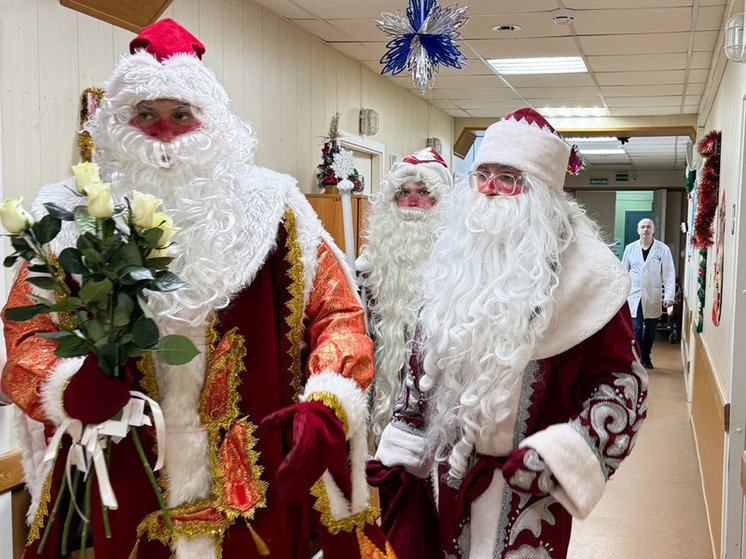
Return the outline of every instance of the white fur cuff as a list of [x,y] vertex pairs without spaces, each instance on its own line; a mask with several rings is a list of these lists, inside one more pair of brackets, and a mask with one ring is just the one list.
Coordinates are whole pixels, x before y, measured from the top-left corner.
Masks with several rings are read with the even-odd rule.
[[568,424],[555,424],[522,440],[519,447],[533,447],[548,465],[558,482],[556,488],[550,492],[568,511],[574,517],[581,519],[586,517],[596,505],[603,493],[606,481],[597,457],[583,437]]
[[330,505],[333,520],[339,520],[366,510],[369,505],[369,490],[365,476],[365,464],[367,453],[367,402],[365,393],[355,381],[332,371],[324,371],[309,377],[301,401],[315,400],[324,402],[324,392],[336,397],[346,416],[347,422],[346,436],[349,443],[349,463],[352,487],[352,495],[349,501],[336,484],[328,470],[324,474],[323,479]]
[[390,423],[385,428],[382,434],[375,458],[381,461],[384,466],[391,467],[401,465],[411,474],[423,479],[427,478],[432,467],[432,459],[426,455],[425,438],[399,429]]
[[82,365],[85,357],[60,359],[51,373],[47,378],[41,389],[42,407],[48,419],[57,426],[69,417],[63,408],[62,401],[63,392],[70,377],[78,371]]
[[367,404],[365,393],[355,381],[332,371],[324,371],[320,373],[310,376],[307,381],[301,401],[313,400],[315,394],[328,393],[336,396],[347,418],[347,439],[350,440],[355,433],[365,432],[367,420]]

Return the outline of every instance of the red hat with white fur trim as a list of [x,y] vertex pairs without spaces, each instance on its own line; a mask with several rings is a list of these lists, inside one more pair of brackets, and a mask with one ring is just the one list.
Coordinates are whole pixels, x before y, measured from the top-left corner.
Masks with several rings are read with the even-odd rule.
[[452,177],[443,158],[430,146],[407,156],[399,163],[395,164],[390,173],[388,179],[389,185],[397,190],[403,183],[422,181],[434,195],[439,199],[443,190],[452,186]]
[[560,134],[534,109],[524,108],[507,115],[501,120],[487,128],[471,169],[476,170],[482,164],[500,164],[516,168],[545,182],[557,191],[562,192],[571,152],[571,148],[565,142]]
[[110,102],[114,109],[131,106],[142,100],[167,99],[178,99],[192,104],[201,110],[206,108],[228,110],[229,100],[227,93],[214,74],[202,61],[201,57],[205,50],[204,45],[186,29],[173,20],[164,19],[143,28],[140,33],[130,44],[131,55],[123,57],[115,68],[111,78],[104,84],[105,94],[102,103]]

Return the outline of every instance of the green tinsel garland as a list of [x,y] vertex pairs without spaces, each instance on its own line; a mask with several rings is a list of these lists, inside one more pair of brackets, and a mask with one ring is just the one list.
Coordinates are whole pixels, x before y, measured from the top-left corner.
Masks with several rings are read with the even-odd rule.
[[687,174],[686,180],[685,189],[687,193],[691,193],[694,188],[696,181],[696,170],[689,170]]
[[706,280],[707,258],[707,249],[700,249],[699,253],[700,257],[697,282],[699,287],[697,293],[699,302],[698,315],[696,330],[697,333],[701,333],[703,328],[703,313],[705,302]]

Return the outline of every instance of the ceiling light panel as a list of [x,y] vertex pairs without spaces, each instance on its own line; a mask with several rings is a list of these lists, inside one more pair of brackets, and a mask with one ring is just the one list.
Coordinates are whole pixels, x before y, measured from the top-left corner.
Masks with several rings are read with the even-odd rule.
[[541,57],[537,58],[519,58],[491,59],[487,60],[488,64],[498,72],[503,75],[526,75],[549,74],[580,73],[587,73],[588,71],[582,58],[580,57]]

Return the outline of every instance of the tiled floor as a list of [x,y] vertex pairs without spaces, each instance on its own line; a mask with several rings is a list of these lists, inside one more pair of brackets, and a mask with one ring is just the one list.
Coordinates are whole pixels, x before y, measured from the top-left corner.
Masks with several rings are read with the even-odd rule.
[[641,429],[635,449],[608,484],[603,497],[589,517],[582,521],[575,521],[568,559],[713,559],[705,513],[700,477],[685,392],[679,344],[669,344],[666,334],[660,331],[651,356],[655,369],[650,371],[648,416]]

